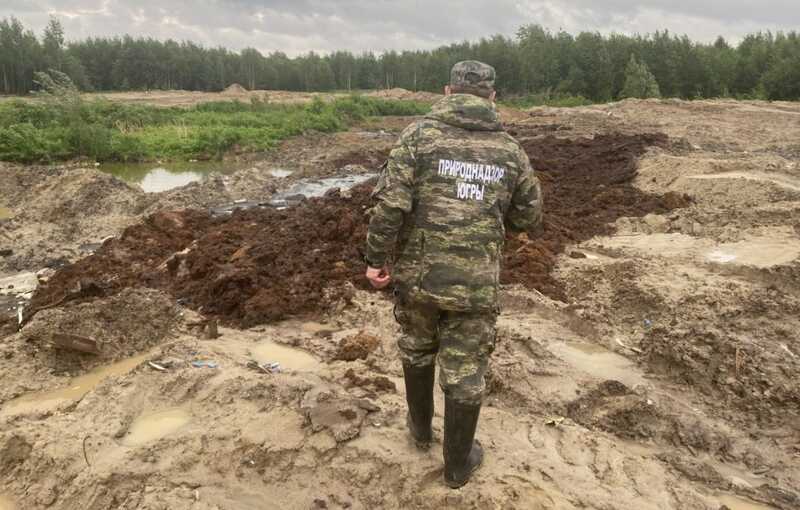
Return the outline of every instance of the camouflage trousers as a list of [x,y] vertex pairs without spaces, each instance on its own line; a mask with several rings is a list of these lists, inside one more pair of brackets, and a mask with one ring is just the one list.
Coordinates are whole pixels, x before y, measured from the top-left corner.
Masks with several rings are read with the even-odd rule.
[[430,305],[396,299],[395,316],[402,330],[398,343],[404,363],[419,366],[431,365],[438,359],[440,385],[445,394],[464,404],[476,405],[481,403],[485,390],[485,375],[488,368],[489,358],[495,347],[497,314],[491,311],[473,312],[462,312],[442,310]]

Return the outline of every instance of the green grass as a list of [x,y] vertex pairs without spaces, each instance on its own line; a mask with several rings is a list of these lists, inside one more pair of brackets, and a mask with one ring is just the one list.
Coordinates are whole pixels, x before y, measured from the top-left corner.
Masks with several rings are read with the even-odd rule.
[[0,160],[26,163],[45,162],[85,157],[100,161],[146,161],[158,159],[182,160],[218,158],[235,147],[250,152],[268,150],[284,139],[311,131],[332,132],[342,130],[367,117],[391,115],[407,116],[425,114],[431,105],[417,102],[389,100],[354,95],[329,102],[318,100],[302,105],[274,104],[257,100],[251,102],[225,101],[200,104],[190,108],[167,108],[145,105],[130,105],[105,101],[57,101],[35,102],[12,101],[0,103]]
[[523,96],[511,97],[500,102],[505,105],[516,108],[528,108],[541,106],[560,107],[573,107],[584,106],[594,104],[592,101],[582,96],[577,96],[547,93],[539,93],[537,94],[531,94]]

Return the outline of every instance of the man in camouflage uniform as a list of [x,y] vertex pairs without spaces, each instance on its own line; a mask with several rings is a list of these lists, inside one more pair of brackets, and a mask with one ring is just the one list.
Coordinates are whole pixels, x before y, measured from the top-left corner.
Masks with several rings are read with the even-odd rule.
[[[379,289],[395,281],[396,316],[403,330],[399,342],[402,357],[408,405],[408,424],[411,435],[421,448],[432,441],[433,385],[437,354],[440,371],[440,383],[445,395],[444,445],[445,483],[454,488],[464,485],[483,459],[482,447],[474,438],[485,385],[484,378],[495,342],[500,264],[506,229],[524,230],[541,221],[542,200],[539,183],[520,144],[502,130],[494,104],[495,69],[476,60],[456,63],[443,99],[434,105],[429,115],[405,129],[393,151],[374,191],[378,203],[373,211],[366,243],[367,278]],[[394,263],[390,273],[388,263],[392,255]]]

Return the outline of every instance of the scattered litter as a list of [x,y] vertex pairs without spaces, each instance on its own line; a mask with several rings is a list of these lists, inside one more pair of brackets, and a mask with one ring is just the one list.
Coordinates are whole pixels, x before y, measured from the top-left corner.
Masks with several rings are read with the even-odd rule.
[[638,354],[642,354],[643,351],[641,349],[634,347],[628,345],[623,342],[617,337],[615,340],[616,343],[625,349],[632,351]]
[[644,321],[644,327],[646,328],[650,328],[652,325],[653,324],[651,320],[645,318]]
[[257,370],[268,374],[279,373],[283,372],[279,362],[267,362],[259,364],[256,360],[250,360],[246,366],[251,369]]
[[148,361],[148,365],[155,370],[160,371],[166,371],[179,365],[180,364],[184,364],[187,362],[178,358],[168,358],[162,359]]
[[790,355],[794,358],[797,357],[795,353],[790,350],[788,346],[785,344],[780,344],[780,347],[784,350]]
[[191,362],[191,365],[196,368],[208,368],[215,369],[219,367],[218,363],[212,361],[200,360],[196,360]]

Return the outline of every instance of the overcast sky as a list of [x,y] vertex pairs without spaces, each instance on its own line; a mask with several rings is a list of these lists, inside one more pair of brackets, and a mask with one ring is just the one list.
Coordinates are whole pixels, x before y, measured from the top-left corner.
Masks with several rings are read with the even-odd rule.
[[719,34],[735,42],[744,34],[759,30],[790,30],[800,28],[800,0],[465,0],[410,0],[396,1],[374,0],[107,0],[0,0],[0,18],[14,16],[39,34],[52,14],[62,21],[68,39],[125,34],[196,41],[208,46],[224,46],[234,50],[252,46],[264,52],[278,50],[294,55],[312,50],[322,52],[338,49],[355,51],[370,50],[431,48],[443,44],[497,34],[513,35],[522,24],[537,23],[554,30],[646,33],[661,29],[688,35],[696,40],[711,41]]

